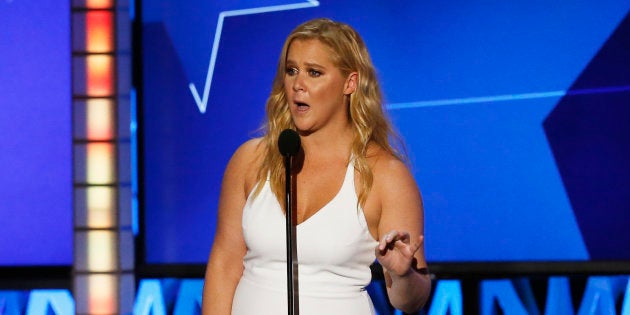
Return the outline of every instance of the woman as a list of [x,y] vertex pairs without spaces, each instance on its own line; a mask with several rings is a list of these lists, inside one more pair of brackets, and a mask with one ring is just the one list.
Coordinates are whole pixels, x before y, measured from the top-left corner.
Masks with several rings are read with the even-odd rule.
[[376,258],[383,267],[389,299],[393,306],[405,312],[415,312],[423,306],[430,292],[430,282],[424,257],[422,200],[414,179],[389,140],[394,135],[383,111],[382,98],[374,68],[362,39],[350,26],[325,19],[315,19],[298,26],[288,37],[283,47],[271,94],[267,102],[267,120],[264,136],[244,143],[234,154],[225,171],[219,203],[217,232],[207,267],[202,306],[203,314],[282,314],[287,312],[284,200],[284,167],[277,143],[280,132],[287,128],[296,129],[301,139],[300,164],[293,170],[297,184],[296,202],[298,262],[298,286],[300,314],[375,314],[374,309],[365,288],[370,282],[370,265]]

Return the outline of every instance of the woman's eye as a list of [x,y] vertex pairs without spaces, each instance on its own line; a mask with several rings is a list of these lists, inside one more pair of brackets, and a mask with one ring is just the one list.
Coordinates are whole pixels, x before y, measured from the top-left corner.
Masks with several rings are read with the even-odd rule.
[[321,76],[322,73],[320,71],[314,70],[309,70],[309,75],[313,77],[317,77]]
[[286,68],[286,74],[290,75],[291,76],[295,75],[299,72],[298,71],[296,68],[292,68],[288,67],[290,68]]

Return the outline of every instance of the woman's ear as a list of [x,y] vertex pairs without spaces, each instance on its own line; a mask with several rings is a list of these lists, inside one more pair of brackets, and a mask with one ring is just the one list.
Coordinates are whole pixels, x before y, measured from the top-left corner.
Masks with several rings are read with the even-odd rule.
[[345,83],[344,88],[344,93],[345,95],[349,95],[355,92],[357,87],[358,82],[358,73],[356,72],[351,72],[348,76]]

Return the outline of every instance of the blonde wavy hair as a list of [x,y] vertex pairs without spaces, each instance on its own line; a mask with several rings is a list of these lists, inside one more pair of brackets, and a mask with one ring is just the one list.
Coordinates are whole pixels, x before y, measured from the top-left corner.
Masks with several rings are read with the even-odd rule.
[[[285,93],[284,82],[286,71],[286,60],[290,44],[295,40],[306,40],[315,39],[328,46],[334,54],[330,56],[334,65],[338,67],[346,78],[352,72],[357,72],[357,88],[350,98],[348,106],[350,119],[354,133],[351,151],[355,169],[359,172],[362,183],[358,198],[362,206],[373,184],[373,174],[367,162],[368,145],[372,143],[406,163],[403,153],[402,142],[392,128],[383,108],[383,98],[375,70],[366,46],[358,33],[349,25],[323,18],[308,21],[296,27],[288,36],[283,46],[271,92],[266,104],[266,121],[262,128],[264,134],[261,143],[264,147],[264,159],[257,175],[257,182],[255,194],[259,193],[268,177],[272,191],[280,201],[284,198],[285,177],[283,157],[279,152],[277,140],[281,132],[286,128],[296,129],[291,117],[288,101]],[[393,140],[397,146],[391,145]]]

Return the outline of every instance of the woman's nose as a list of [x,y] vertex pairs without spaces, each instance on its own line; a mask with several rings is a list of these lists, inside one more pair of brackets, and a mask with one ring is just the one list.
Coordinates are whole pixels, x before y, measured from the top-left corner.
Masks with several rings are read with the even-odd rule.
[[293,78],[293,82],[292,87],[294,91],[303,91],[304,89],[304,83],[302,77],[303,76],[299,73],[297,73]]

